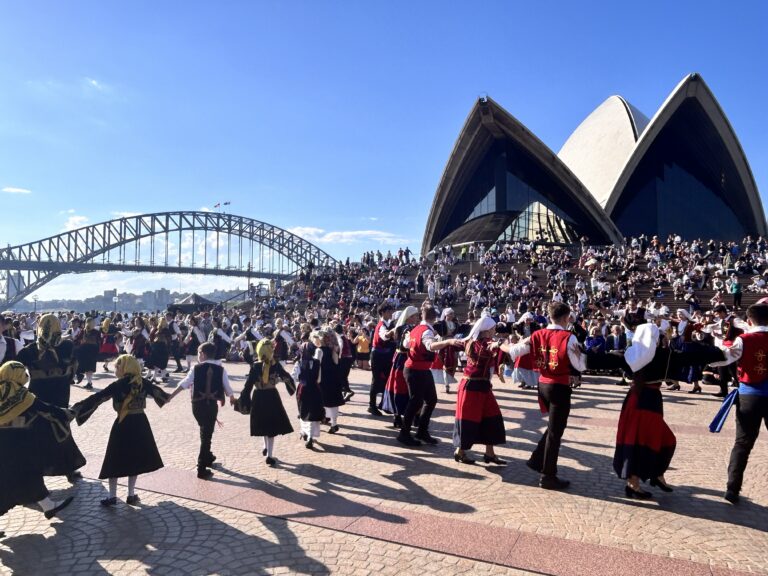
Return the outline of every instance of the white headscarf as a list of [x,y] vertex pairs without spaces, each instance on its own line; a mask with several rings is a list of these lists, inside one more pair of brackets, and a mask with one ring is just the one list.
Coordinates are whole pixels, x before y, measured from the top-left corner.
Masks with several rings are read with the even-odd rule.
[[656,352],[658,342],[660,333],[659,327],[652,323],[647,323],[638,326],[635,331],[632,340],[632,345],[625,351],[624,358],[634,373],[639,370],[651,362]]
[[449,307],[447,307],[442,310],[440,318],[441,321],[445,321],[448,315],[455,315],[455,313],[453,309]]
[[683,316],[686,320],[690,320],[692,318],[691,317],[689,313],[686,309],[677,309],[676,312],[679,315]]
[[395,328],[397,328],[405,324],[406,320],[413,315],[418,313],[420,311],[414,306],[408,306],[399,314]]
[[495,327],[496,323],[491,317],[487,316],[483,316],[474,324],[468,336],[473,340],[477,340],[480,334]]

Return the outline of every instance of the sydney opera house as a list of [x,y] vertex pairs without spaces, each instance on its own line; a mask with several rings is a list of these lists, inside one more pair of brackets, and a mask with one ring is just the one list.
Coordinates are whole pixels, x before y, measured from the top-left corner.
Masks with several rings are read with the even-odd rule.
[[749,164],[732,128],[714,96],[699,74],[691,74],[682,80],[650,120],[621,96],[610,96],[580,124],[556,154],[494,100],[482,97],[473,107],[456,142],[436,192],[423,239],[422,254],[440,245],[473,241],[492,242],[501,239],[526,239],[552,243],[573,243],[585,235],[592,244],[623,242],[623,238],[643,234],[665,237],[672,232],[687,238],[739,239],[747,235],[764,235],[768,232],[763,208]]

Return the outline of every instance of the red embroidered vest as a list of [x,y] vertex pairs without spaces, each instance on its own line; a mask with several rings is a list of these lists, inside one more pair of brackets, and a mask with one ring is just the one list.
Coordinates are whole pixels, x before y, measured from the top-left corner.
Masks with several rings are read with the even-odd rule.
[[540,374],[539,382],[543,384],[561,384],[568,385],[571,372],[571,367],[567,352],[567,343],[572,333],[566,330],[541,329],[535,332],[530,338],[531,354],[535,362],[535,368]]
[[408,356],[405,363],[405,367],[414,370],[429,370],[435,357],[435,353],[428,351],[422,341],[422,335],[431,328],[423,323],[410,330]]
[[737,373],[738,381],[752,385],[760,384],[768,381],[768,332],[753,332],[740,335],[743,345],[743,352],[738,364]]

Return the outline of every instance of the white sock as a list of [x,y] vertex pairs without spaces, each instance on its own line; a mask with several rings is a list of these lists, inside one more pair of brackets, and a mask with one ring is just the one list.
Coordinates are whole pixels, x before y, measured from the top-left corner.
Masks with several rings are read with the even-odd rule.
[[331,421],[331,426],[336,426],[339,411],[339,407],[326,407],[325,410],[326,415]]
[[274,441],[274,437],[265,437],[265,443],[267,451],[267,456],[271,458],[273,455]]
[[50,499],[47,495],[46,497],[36,503],[41,507],[44,512],[54,509],[57,503]]
[[266,436],[264,436],[262,437],[264,450],[269,450],[268,441],[268,437]]
[[135,487],[137,479],[137,476],[130,476],[128,479],[128,496],[134,496],[135,494]]
[[109,497],[112,498],[116,498],[117,488],[117,478],[109,478]]
[[92,384],[92,377],[93,373],[91,372],[86,372],[85,377],[86,375],[86,381],[90,384]]

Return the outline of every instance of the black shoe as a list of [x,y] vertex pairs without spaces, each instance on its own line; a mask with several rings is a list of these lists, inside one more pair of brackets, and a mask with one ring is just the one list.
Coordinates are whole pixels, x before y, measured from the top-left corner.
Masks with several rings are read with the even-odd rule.
[[688,392],[688,394],[697,394],[702,392],[702,388],[699,386],[695,386],[693,389]]
[[328,432],[331,434],[334,434],[338,432],[339,431],[339,427],[338,425],[334,425],[330,427]]
[[414,437],[419,440],[427,444],[434,445],[439,443],[438,439],[432,437],[427,431],[422,433],[417,433]]
[[65,508],[73,501],[74,497],[70,496],[64,500],[57,506],[50,510],[44,512],[46,519],[51,519],[59,512]]
[[526,466],[530,469],[540,474],[542,473],[542,469],[540,466],[536,466],[530,459],[526,461]]
[[267,457],[266,460],[266,464],[272,467],[276,464],[276,460],[272,457]]
[[89,390],[93,390],[93,384],[89,382],[84,387],[84,389]]
[[457,462],[470,465],[475,464],[475,460],[468,457],[465,452],[458,451],[457,449],[454,453],[454,460]]
[[735,505],[739,503],[740,499],[740,497],[739,493],[728,489],[724,495],[725,500]]
[[421,445],[421,442],[412,437],[410,434],[405,435],[401,434],[397,436],[397,441],[407,446],[416,447]]
[[201,479],[206,480],[210,479],[213,475],[212,471],[206,468],[198,468],[197,473],[197,478]]
[[183,373],[184,371],[184,369],[180,366],[172,373]]
[[394,420],[393,421],[393,426],[394,428],[398,428],[402,427],[402,417],[400,416],[395,416]]
[[551,490],[562,490],[566,489],[570,485],[570,481],[560,479],[555,476],[542,476],[539,483],[539,486],[544,489]]
[[268,451],[265,447],[262,451],[262,456],[267,456]]
[[660,488],[664,492],[670,493],[674,491],[672,487],[657,478],[655,478],[648,481],[651,486]]
[[625,493],[626,497],[641,500],[647,500],[652,498],[654,496],[649,492],[647,492],[641,489],[637,491],[628,485],[625,485]]
[[106,372],[110,372],[110,371],[107,365],[105,363],[103,366],[103,371]]
[[101,499],[100,504],[105,507],[109,507],[117,505],[117,498],[115,497],[108,497],[108,498]]
[[314,439],[310,438],[306,441],[305,446],[308,449],[313,449],[313,440]]
[[666,390],[673,391],[679,391],[681,388],[679,383],[674,383],[666,388]]
[[139,496],[134,494],[135,495],[130,495],[126,498],[126,502],[128,505],[135,506],[139,503],[140,503],[140,499]]
[[208,468],[213,467],[214,464],[217,459],[217,457],[216,456],[212,454],[210,458],[209,458],[204,466]]
[[78,373],[76,379],[76,383],[79,384],[83,381],[84,377],[84,374],[80,373]]
[[370,406],[367,410],[368,413],[375,416],[381,416],[383,415],[381,411],[377,408],[374,406]]
[[483,459],[486,464],[491,464],[491,463],[502,466],[507,464],[507,462],[494,455],[493,457],[487,456],[489,455],[485,455],[484,454]]
[[712,394],[713,397],[721,398],[725,398],[727,396],[727,392],[723,391],[720,391],[720,392]]
[[72,484],[74,484],[78,482],[78,481],[82,479],[82,475],[80,471],[76,471],[66,475],[67,480]]
[[[300,434],[300,438],[301,440],[306,442],[308,440],[308,436],[305,433],[301,432]],[[263,455],[265,455],[264,452]]]

